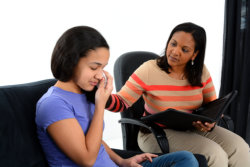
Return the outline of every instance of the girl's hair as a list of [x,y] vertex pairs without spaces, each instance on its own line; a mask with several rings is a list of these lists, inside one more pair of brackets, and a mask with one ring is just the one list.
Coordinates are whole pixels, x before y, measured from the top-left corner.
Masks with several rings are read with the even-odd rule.
[[51,69],[54,77],[59,80],[65,82],[70,80],[73,76],[74,70],[79,61],[79,59],[86,56],[89,51],[94,50],[97,48],[102,47],[109,49],[109,46],[104,38],[98,31],[93,28],[85,26],[77,26],[79,27],[74,27],[68,30],[60,37],[55,46],[52,54],[51,65]]
[[195,24],[189,22],[187,23],[183,23],[176,26],[172,31],[168,39],[163,55],[157,59],[157,65],[163,70],[168,73],[170,73],[169,69],[172,67],[168,64],[168,63],[166,55],[166,51],[170,40],[172,37],[174,33],[182,31],[188,33],[192,35],[195,42],[195,47],[194,52],[198,51],[198,53],[192,66],[191,61],[187,63],[185,70],[185,75],[192,86],[198,86],[202,87],[201,78],[203,69],[205,53],[206,43],[206,34],[205,29]]
[[[53,51],[51,61],[51,69],[54,77],[58,80],[65,82],[69,81],[73,77],[74,73],[74,71],[80,59],[81,58],[87,56],[88,52],[92,50],[94,50],[100,47],[103,47],[109,49],[109,45],[107,43],[105,39],[98,31],[93,28],[86,26],[78,26],[70,29],[63,33],[63,34],[59,39],[56,44]],[[97,89],[96,86],[92,91],[88,92],[82,91],[87,94],[86,95],[88,100],[93,103],[95,102],[95,93]]]

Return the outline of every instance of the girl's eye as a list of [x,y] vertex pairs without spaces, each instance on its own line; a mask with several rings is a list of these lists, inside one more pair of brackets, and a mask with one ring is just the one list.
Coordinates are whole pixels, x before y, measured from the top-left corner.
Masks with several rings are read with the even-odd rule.
[[94,71],[98,69],[96,68],[91,67],[92,68],[90,69]]
[[175,45],[176,47],[176,43],[172,42],[169,44],[174,47]]

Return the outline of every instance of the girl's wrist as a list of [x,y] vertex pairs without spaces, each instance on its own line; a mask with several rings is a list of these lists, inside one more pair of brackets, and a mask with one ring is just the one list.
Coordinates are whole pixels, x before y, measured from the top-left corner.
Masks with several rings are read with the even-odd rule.
[[96,111],[104,111],[104,109],[105,105],[101,104],[95,104],[95,107]]
[[119,160],[117,163],[118,166],[121,167],[125,167],[126,165],[125,166],[126,162],[125,164],[126,161],[127,160],[122,158],[120,159]]

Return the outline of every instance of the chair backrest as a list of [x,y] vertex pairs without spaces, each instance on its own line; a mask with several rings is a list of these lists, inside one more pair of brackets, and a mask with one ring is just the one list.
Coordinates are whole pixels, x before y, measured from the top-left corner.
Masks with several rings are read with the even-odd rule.
[[[134,52],[129,52],[122,55],[117,59],[114,65],[114,79],[117,93],[119,91],[128,79],[133,72],[142,64],[146,61],[160,57],[156,54],[151,52],[141,51],[132,51]],[[139,127],[134,125],[128,124],[124,124],[126,125],[122,125],[123,145],[124,150],[133,150],[140,151],[139,147],[137,143],[137,136],[139,128]],[[121,113],[121,117],[124,118],[140,118],[142,115],[144,111],[144,101],[141,96],[141,98],[129,108],[123,112]]]
[[36,129],[35,118],[36,104],[38,100],[47,90],[51,86],[55,84],[56,80],[54,79],[45,80],[24,84],[5,86],[0,86],[0,166],[9,167],[47,167],[48,165],[43,153],[42,149],[37,138]]

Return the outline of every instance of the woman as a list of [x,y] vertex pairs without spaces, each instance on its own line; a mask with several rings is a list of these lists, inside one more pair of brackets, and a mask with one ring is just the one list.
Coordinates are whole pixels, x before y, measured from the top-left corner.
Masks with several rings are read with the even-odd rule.
[[[157,157],[157,155],[146,153],[138,155],[128,159],[123,159],[113,152],[102,139],[104,125],[103,121],[105,104],[113,89],[112,78],[109,73],[103,70],[107,64],[109,59],[109,47],[106,41],[100,33],[91,27],[81,26],[69,29],[61,36],[56,45],[52,54],[51,67],[54,77],[58,80],[55,85],[50,88],[41,98],[37,103],[36,120],[38,137],[49,164],[50,167],[69,166],[102,166],[107,167],[122,166],[126,167],[133,166],[170,166],[174,165],[179,166],[199,166],[192,153],[186,151],[182,151]],[[107,83],[104,85],[103,71],[107,77]]]
[[[192,23],[183,23],[175,27],[172,31],[167,42],[163,56],[155,60],[150,60],[141,65],[130,77],[126,83],[118,93],[110,97],[107,103],[107,109],[115,112],[122,111],[133,104],[143,95],[145,103],[145,111],[144,115],[148,115],[160,112],[169,108],[173,108],[185,112],[190,112],[190,110],[195,109],[206,103],[216,99],[216,94],[212,80],[208,70],[204,64],[204,60],[206,43],[206,35],[205,30],[201,27]],[[205,155],[208,161],[208,165],[212,167],[225,167],[229,166],[246,167],[250,165],[249,147],[243,139],[237,135],[223,128],[207,122],[204,124],[199,121],[193,123],[195,129],[186,131],[178,131],[165,128],[166,135],[168,139],[170,147],[170,152],[181,150],[186,150]],[[138,135],[138,143],[140,148],[145,152],[161,152],[153,134],[141,129]]]

